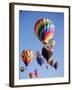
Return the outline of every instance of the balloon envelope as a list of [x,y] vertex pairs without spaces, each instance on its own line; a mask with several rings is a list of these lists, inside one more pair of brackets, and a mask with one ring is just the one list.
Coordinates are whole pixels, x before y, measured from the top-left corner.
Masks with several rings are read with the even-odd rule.
[[57,71],[58,66],[58,62],[55,62],[54,67]]
[[35,76],[38,77],[39,75],[38,71],[39,70],[35,69]]
[[38,51],[37,54],[37,58],[36,56],[37,62],[41,67],[44,62],[44,59],[40,53]]
[[30,72],[29,75],[30,78],[34,78],[34,72]]
[[34,27],[34,31],[39,40],[44,44],[47,44],[48,42],[48,40],[52,39],[54,35],[55,30],[55,26],[51,20],[46,18],[41,18],[43,19],[40,19],[36,22]]
[[42,50],[42,56],[46,59],[47,63],[49,59],[53,56],[53,52],[49,50],[45,47],[43,47]]
[[25,69],[24,67],[20,67],[20,71],[22,72],[26,70]]
[[33,58],[33,51],[31,50],[23,50],[21,55],[22,59],[22,60],[25,64],[27,67],[32,60]]

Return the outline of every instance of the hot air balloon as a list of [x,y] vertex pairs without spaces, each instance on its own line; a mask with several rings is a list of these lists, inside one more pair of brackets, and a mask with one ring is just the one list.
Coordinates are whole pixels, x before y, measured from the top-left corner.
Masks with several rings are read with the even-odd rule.
[[36,78],[39,76],[38,70],[36,68],[35,71],[34,70]]
[[58,66],[58,62],[56,61],[53,66],[54,66],[54,67],[57,71]]
[[54,24],[50,19],[46,18],[42,18],[42,19],[37,20],[37,22],[36,22],[34,27],[34,31],[39,40],[45,45],[49,43],[47,42],[51,39],[53,39],[55,31],[55,25]]
[[[48,64],[49,64],[56,69],[57,69],[58,65],[58,64],[57,60],[56,63],[53,59],[54,48],[55,42],[52,38],[49,42],[49,46],[46,46],[42,48],[42,55],[46,60]],[[55,62],[55,63],[54,64],[54,62]]]
[[53,55],[53,51],[50,51],[48,47],[43,47],[42,49],[42,53],[43,57],[46,59],[47,63]]
[[33,78],[34,77],[34,73],[32,72],[30,72],[29,75],[30,78]]
[[37,64],[38,63],[41,67],[44,62],[44,59],[39,51],[36,53]]
[[46,69],[48,69],[48,66],[46,66]]
[[22,60],[27,67],[32,60],[33,58],[33,51],[31,50],[23,50],[21,55],[22,59]]
[[20,71],[22,72],[26,70],[25,69],[24,67],[20,67]]
[[48,45],[49,47],[53,48],[55,45],[55,40],[54,39],[50,39]]

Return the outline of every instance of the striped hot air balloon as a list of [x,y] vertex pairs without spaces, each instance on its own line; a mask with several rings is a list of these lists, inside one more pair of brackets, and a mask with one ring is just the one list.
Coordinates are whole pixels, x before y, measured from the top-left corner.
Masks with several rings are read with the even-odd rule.
[[22,61],[24,62],[27,67],[31,61],[32,63],[33,56],[33,52],[30,48],[29,50],[23,50],[21,54]]
[[54,24],[50,19],[46,18],[42,18],[42,19],[37,20],[34,27],[34,31],[39,40],[44,44],[48,44],[48,41],[51,39],[53,39],[55,30],[55,25]]

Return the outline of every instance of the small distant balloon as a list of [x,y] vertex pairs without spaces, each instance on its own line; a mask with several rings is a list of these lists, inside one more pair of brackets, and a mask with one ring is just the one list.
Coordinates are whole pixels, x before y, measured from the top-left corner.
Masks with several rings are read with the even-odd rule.
[[56,40],[52,39],[48,41],[50,42],[48,44],[52,47],[56,46],[55,45],[55,41]]
[[39,73],[37,69],[35,69],[35,73],[34,71],[36,77],[40,76],[39,75]]
[[30,78],[33,78],[34,77],[34,73],[32,72],[30,72],[29,75]]
[[48,69],[48,66],[46,66],[46,69]]
[[22,60],[27,67],[31,61],[32,63],[33,55],[33,51],[31,50],[23,50],[21,54]]
[[22,72],[26,70],[25,69],[24,67],[20,67],[20,71]]
[[58,62],[56,61],[54,64],[54,67],[57,71],[58,66]]

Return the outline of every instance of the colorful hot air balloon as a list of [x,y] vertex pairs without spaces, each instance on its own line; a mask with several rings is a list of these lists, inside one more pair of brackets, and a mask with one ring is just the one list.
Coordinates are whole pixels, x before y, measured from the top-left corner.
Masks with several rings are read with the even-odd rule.
[[39,40],[44,44],[48,44],[48,41],[54,37],[55,27],[54,23],[49,19],[47,18],[44,18],[40,19],[36,22],[34,27],[34,31]]
[[33,51],[31,50],[23,50],[21,55],[22,59],[22,60],[25,64],[27,67],[32,60],[33,58]]

